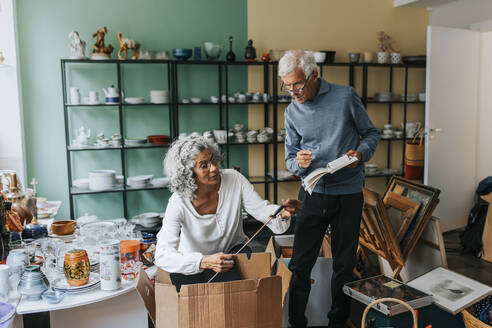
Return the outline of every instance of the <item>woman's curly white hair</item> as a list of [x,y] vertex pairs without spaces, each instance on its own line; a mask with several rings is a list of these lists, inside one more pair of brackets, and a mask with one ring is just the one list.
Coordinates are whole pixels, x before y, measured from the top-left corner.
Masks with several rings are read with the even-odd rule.
[[215,143],[208,142],[204,137],[188,137],[174,141],[167,153],[164,160],[164,170],[169,179],[169,189],[184,198],[190,199],[194,198],[197,187],[193,170],[196,164],[195,159],[204,150],[209,149],[212,153],[214,158],[220,163],[222,158],[219,148]]

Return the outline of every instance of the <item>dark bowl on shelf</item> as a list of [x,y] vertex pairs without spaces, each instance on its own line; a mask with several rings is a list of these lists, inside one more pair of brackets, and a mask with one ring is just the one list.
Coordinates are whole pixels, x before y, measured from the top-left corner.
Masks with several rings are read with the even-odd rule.
[[172,51],[173,56],[177,59],[180,60],[185,60],[189,59],[192,55],[192,49],[180,48],[174,48]]
[[425,64],[426,62],[426,55],[418,55],[416,56],[403,56],[402,59],[403,63],[408,64],[416,64],[414,65],[421,64]]
[[324,63],[334,63],[335,59],[335,57],[336,51],[325,51],[321,50],[320,52],[326,53],[326,57],[325,58]]
[[165,135],[150,135],[152,136],[148,136],[147,138],[150,143],[154,145],[164,145],[169,144],[171,140],[169,136]]

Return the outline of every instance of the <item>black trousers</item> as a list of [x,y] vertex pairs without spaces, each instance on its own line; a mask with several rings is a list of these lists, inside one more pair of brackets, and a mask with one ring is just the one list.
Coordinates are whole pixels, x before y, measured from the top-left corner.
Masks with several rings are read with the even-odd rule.
[[311,282],[310,278],[312,269],[316,261],[322,242],[329,223],[332,229],[331,242],[333,261],[333,272],[331,283],[332,306],[328,313],[329,327],[343,327],[349,315],[350,299],[343,293],[342,288],[345,283],[353,280],[353,272],[356,262],[356,255],[363,202],[363,196],[362,192],[354,194],[338,195],[329,195],[314,193],[310,195],[301,188],[299,198],[304,204],[296,219],[293,255],[289,265],[292,276],[290,283],[289,308],[289,320],[292,327],[307,327],[307,319],[305,315],[305,311],[311,287]]
[[[170,273],[170,278],[172,283],[176,288],[178,292],[179,292],[182,285],[194,284],[199,283],[206,283],[215,275],[215,271],[210,269],[206,269],[201,272],[196,274],[188,275],[183,274],[179,273]],[[213,282],[223,282],[239,280],[241,279],[239,271],[236,265],[232,269],[226,272],[220,273],[211,281]],[[240,244],[235,246],[229,250],[228,254],[233,254],[237,252],[244,244]],[[239,253],[246,253],[249,259],[251,256],[252,250],[248,245]]]

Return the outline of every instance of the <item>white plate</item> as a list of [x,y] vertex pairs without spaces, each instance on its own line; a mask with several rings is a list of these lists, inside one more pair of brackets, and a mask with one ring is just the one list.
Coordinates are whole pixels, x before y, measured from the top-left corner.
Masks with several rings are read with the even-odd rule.
[[52,282],[52,285],[54,289],[63,290],[68,292],[73,291],[86,290],[91,288],[95,285],[100,283],[100,278],[99,274],[95,273],[90,273],[89,280],[87,284],[80,286],[70,286],[67,282],[65,277],[61,277],[56,279]]
[[142,97],[127,97],[129,98],[125,98],[125,101],[130,104],[138,104],[146,102],[144,101],[146,100]]
[[155,187],[164,187],[168,185],[169,183],[169,178],[165,177],[161,177],[163,178],[156,178],[151,180],[151,184]]
[[89,178],[80,178],[82,179],[77,179],[73,181],[73,186],[74,186],[81,189],[88,189],[89,187]]

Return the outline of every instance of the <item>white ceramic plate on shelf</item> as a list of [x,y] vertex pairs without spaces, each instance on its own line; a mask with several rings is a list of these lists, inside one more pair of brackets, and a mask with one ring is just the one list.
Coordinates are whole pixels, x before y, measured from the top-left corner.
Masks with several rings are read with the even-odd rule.
[[126,103],[133,104],[140,104],[145,102],[145,99],[142,97],[129,97],[125,98]]
[[165,177],[160,177],[162,178],[156,178],[151,180],[151,184],[155,187],[166,187],[169,183],[169,178]]

